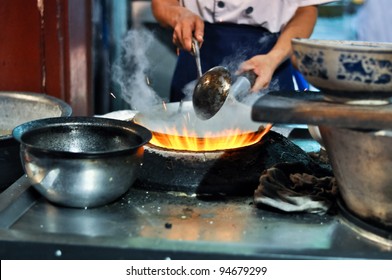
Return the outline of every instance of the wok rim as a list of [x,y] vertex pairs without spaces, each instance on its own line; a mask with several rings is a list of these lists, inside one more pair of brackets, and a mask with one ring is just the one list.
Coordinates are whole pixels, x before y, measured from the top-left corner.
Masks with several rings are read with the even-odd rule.
[[[135,123],[145,127],[151,131],[151,132],[164,134],[171,135],[170,133],[167,133],[163,130],[156,129],[156,122],[167,121],[164,119],[172,114],[177,112],[180,102],[166,103],[166,109],[163,108],[162,105],[156,105],[152,107],[150,111],[138,111],[135,115],[131,120]],[[259,131],[260,126],[274,125],[269,122],[256,122],[251,119],[251,107],[249,107],[249,120],[244,120],[243,124],[241,124],[241,128],[243,128],[243,132],[246,132],[250,133]],[[189,110],[193,110],[193,106],[192,101],[184,101],[182,106],[184,111]],[[228,126],[230,127],[225,127],[221,130],[214,129],[209,131],[216,133],[219,133],[226,129],[231,129],[234,127]],[[212,137],[203,137],[203,135],[198,134],[198,138],[214,138]],[[248,106],[238,102],[236,106]],[[213,118],[209,120],[201,120],[201,122],[206,122],[211,122]],[[186,135],[180,134],[177,136],[184,136]],[[228,122],[224,122],[225,124]]]

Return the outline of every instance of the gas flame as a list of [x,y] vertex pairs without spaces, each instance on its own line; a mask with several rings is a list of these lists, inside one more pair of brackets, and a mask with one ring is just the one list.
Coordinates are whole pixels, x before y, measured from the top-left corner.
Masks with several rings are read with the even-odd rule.
[[[162,105],[146,113],[137,115],[133,121],[149,128],[152,133],[151,145],[171,150],[200,152],[209,151],[219,151],[239,148],[249,146],[259,142],[266,133],[272,128],[272,124],[264,124],[259,126],[257,130],[255,124],[250,127],[247,121],[250,113],[249,107],[238,103],[227,103],[220,111],[217,115],[207,121],[203,121],[196,117],[192,104],[188,102],[172,103],[168,103],[162,102]],[[228,117],[237,116],[228,122]]]
[[255,132],[253,131],[242,131],[238,128],[234,129],[224,130],[220,132],[213,133],[211,132],[207,132],[201,137],[194,132],[188,130],[185,126],[180,132],[175,128],[166,128],[164,132],[152,132],[153,136],[149,144],[168,149],[187,151],[212,151],[233,149],[252,145],[260,141],[265,134],[271,129],[272,125],[269,124],[264,127],[261,126],[259,130]]

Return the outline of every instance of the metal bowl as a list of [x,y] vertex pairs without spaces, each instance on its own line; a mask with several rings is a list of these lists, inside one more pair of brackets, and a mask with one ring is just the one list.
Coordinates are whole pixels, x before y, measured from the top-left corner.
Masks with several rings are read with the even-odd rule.
[[299,71],[303,74],[307,81],[315,87],[327,93],[338,95],[351,98],[382,97],[388,97],[392,96],[392,43],[384,43],[351,41],[329,40],[303,39],[293,39],[292,44]]
[[9,186],[24,174],[19,155],[19,144],[12,136],[12,131],[16,126],[29,121],[45,118],[54,117],[70,116],[73,113],[71,107],[60,99],[40,93],[22,92],[0,92],[0,168],[1,172],[0,181],[0,192]]
[[25,171],[33,187],[51,202],[65,206],[82,208],[102,206],[115,200],[127,192],[138,176],[138,171],[142,162],[144,150],[143,146],[151,139],[151,132],[142,126],[129,122],[103,118],[83,117],[63,117],[42,119],[22,124],[13,130],[13,137],[20,142],[22,163]]
[[365,131],[324,126],[319,126],[322,138],[332,166],[333,171],[339,187],[340,194],[348,209],[360,218],[370,223],[375,225],[392,229],[392,137],[392,131]]

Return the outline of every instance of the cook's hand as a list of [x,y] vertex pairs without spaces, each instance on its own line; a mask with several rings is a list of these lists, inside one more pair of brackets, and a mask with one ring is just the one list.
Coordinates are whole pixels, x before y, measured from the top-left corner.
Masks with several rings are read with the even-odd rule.
[[190,52],[192,49],[192,38],[195,37],[198,42],[200,47],[203,43],[204,29],[204,23],[202,19],[198,16],[185,8],[184,10],[176,21],[174,27],[173,36],[172,40],[175,45],[180,48]]
[[274,72],[277,66],[275,61],[267,55],[257,55],[242,63],[239,68],[239,73],[241,73],[249,70],[254,71],[257,76],[255,83],[251,89],[252,92],[258,92],[262,89],[268,88],[272,78]]

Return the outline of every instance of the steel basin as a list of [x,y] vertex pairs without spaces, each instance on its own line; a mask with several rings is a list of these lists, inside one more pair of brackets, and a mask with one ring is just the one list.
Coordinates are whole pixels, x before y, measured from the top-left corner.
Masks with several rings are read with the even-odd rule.
[[102,206],[115,200],[128,191],[138,176],[138,171],[142,162],[144,150],[143,146],[151,139],[151,132],[145,128],[134,123],[110,119],[89,117],[60,117],[37,120],[23,124],[13,129],[13,136],[21,145],[21,155],[22,163],[28,178],[35,189],[53,203],[65,206],[81,208]]
[[19,144],[12,136],[12,130],[17,126],[23,123],[34,120],[51,117],[69,116],[73,113],[70,106],[61,100],[54,97],[39,93],[23,92],[0,92],[0,168],[1,172],[0,179],[0,192],[9,186],[24,174],[19,155]]
[[357,216],[370,223],[375,225],[392,229],[392,131],[365,131],[332,127],[328,126],[320,126],[319,129],[337,181],[342,199],[350,211]]

